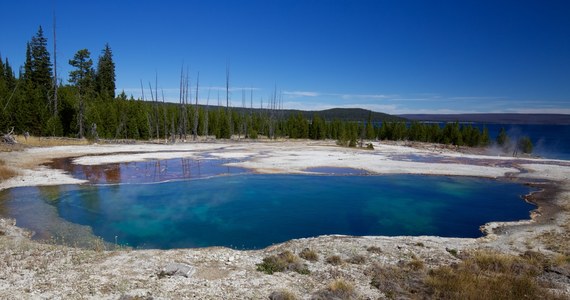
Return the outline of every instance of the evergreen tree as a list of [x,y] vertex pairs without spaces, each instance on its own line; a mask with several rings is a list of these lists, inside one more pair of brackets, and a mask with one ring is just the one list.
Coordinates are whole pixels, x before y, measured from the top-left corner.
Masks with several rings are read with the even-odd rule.
[[376,138],[376,136],[372,120],[372,114],[373,113],[369,112],[368,120],[366,124],[366,139],[371,140],[372,140]]
[[[79,137],[82,138],[85,136],[85,96],[91,92],[93,87],[93,71],[92,67],[93,63],[90,57],[90,52],[86,49],[82,49],[77,52],[72,60],[68,60],[70,65],[77,69],[70,71],[70,77],[69,82],[73,84],[77,87],[79,96],[79,112],[78,117]],[[95,114],[91,117],[95,121],[99,115]]]
[[8,58],[5,59],[4,70],[4,79],[6,83],[7,88],[11,91],[16,87],[17,81],[16,76],[15,78],[14,72],[8,60]]
[[96,90],[103,99],[115,98],[115,65],[113,61],[113,55],[109,44],[106,44],[101,56],[100,55],[99,60],[97,65],[96,78],[95,76],[96,84]]
[[1,52],[0,54],[0,82],[6,81],[5,80],[5,67],[4,63],[2,59]]
[[503,126],[500,130],[498,136],[497,134],[496,142],[499,146],[504,147],[508,147],[509,143],[510,143],[504,127]]
[[52,88],[53,81],[52,80],[52,65],[50,61],[50,55],[47,49],[47,39],[44,37],[42,27],[40,26],[36,36],[33,37],[29,45],[29,54],[31,58],[31,71],[30,78],[33,83],[34,87],[40,88],[41,92],[47,96],[47,92]]
[[481,146],[488,146],[490,143],[490,139],[488,131],[488,130],[484,125],[483,130],[480,143]]
[[23,71],[20,75],[20,79],[23,84],[17,93],[22,93],[15,96],[10,104],[14,104],[11,114],[13,114],[15,119],[13,123],[19,130],[41,135],[45,130],[46,123],[49,116],[49,93],[52,88],[52,81],[50,56],[47,50],[47,40],[44,36],[42,28],[40,26],[37,33],[26,45],[26,53]]
[[531,139],[527,136],[525,136],[520,139],[519,139],[518,143],[517,148],[524,153],[528,154],[532,153],[533,149],[533,145]]
[[7,80],[6,75],[6,67],[2,60],[1,53],[0,55],[0,104],[4,103],[3,102],[3,99],[7,99],[8,91]]
[[26,84],[27,85],[31,87],[32,81],[32,72],[33,74],[32,65],[31,47],[29,41],[26,45],[25,61],[24,66],[24,72],[22,76],[20,76],[20,78],[25,80]]
[[93,62],[90,57],[90,53],[87,49],[84,49],[77,51],[72,60],[68,60],[70,65],[77,69],[70,71],[69,78],[69,82],[76,86],[81,94],[84,95],[88,92],[93,88],[93,73],[94,73],[92,68]]

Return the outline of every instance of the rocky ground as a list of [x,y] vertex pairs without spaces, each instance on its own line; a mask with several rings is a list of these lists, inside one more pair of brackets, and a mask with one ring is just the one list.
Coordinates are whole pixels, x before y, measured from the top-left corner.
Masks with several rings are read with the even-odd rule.
[[[0,158],[21,176],[0,182],[0,189],[24,185],[74,183],[80,182],[61,171],[40,166],[54,158],[73,156],[78,164],[93,164],[112,161],[139,160],[161,157],[199,156],[205,153],[231,158],[241,158],[237,165],[266,173],[292,173],[307,172],[305,167],[322,166],[336,166],[362,168],[374,173],[406,173],[503,177],[522,182],[533,182],[544,190],[527,198],[539,206],[530,220],[513,223],[491,223],[481,227],[488,235],[478,239],[427,237],[366,237],[326,236],[288,241],[262,250],[242,251],[218,247],[198,249],[152,250],[113,249],[104,243],[94,243],[92,249],[82,249],[49,243],[42,243],[31,240],[30,233],[16,226],[14,220],[0,218],[0,299],[46,298],[45,299],[267,299],[329,299],[435,298],[440,296],[432,274],[447,266],[457,266],[470,255],[483,251],[520,257],[532,257],[530,264],[538,269],[532,277],[548,294],[561,299],[570,298],[570,166],[569,162],[538,159],[485,156],[480,153],[464,153],[457,149],[428,144],[413,145],[375,143],[374,151],[340,148],[329,142],[286,142],[256,143],[212,143],[165,145],[107,145],[36,148],[0,153]],[[411,155],[423,157],[422,162],[415,161]]]

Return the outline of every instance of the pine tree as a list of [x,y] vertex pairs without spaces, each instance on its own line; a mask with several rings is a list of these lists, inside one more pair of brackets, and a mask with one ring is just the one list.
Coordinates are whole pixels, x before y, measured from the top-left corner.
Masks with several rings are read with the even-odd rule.
[[42,27],[40,26],[36,36],[33,37],[29,45],[30,49],[29,48],[31,59],[31,75],[30,79],[35,87],[40,88],[41,92],[47,96],[47,92],[51,89],[53,83],[52,78],[52,65],[50,61],[50,55],[47,49],[47,39],[44,37]]
[[366,139],[371,140],[372,140],[376,138],[376,136],[372,120],[372,114],[373,113],[369,112],[368,120],[366,124]]
[[32,75],[33,71],[32,68],[32,64],[31,47],[29,41],[26,45],[26,50],[24,68],[24,72],[22,76],[19,77],[25,79],[26,85],[27,85],[31,87],[32,81]]
[[488,131],[488,130],[485,125],[483,128],[483,130],[480,143],[481,146],[488,146],[490,143],[490,139]]
[[47,40],[44,36],[42,27],[40,26],[37,33],[26,46],[26,55],[23,73],[20,77],[23,84],[22,89],[22,96],[18,99],[12,99],[19,102],[15,107],[17,111],[12,112],[17,120],[15,124],[22,131],[28,131],[33,134],[42,134],[49,114],[49,93],[52,87],[52,66],[50,60],[50,55],[47,49]]
[[524,153],[528,154],[532,153],[533,147],[533,145],[531,139],[527,136],[525,136],[518,140],[517,148]]
[[0,81],[4,81],[5,79],[5,67],[4,63],[2,59],[1,52],[0,54]]
[[8,90],[7,83],[6,73],[6,68],[2,60],[1,53],[0,55],[0,104],[4,103],[3,102],[3,99],[7,99]]
[[17,80],[15,76],[12,68],[8,60],[8,58],[5,59],[4,70],[4,78],[6,82],[7,88],[11,91],[14,89],[17,83]]
[[78,115],[79,137],[83,138],[85,134],[85,106],[84,101],[85,95],[88,95],[92,91],[93,85],[93,71],[92,67],[93,63],[90,57],[90,52],[86,49],[82,49],[77,52],[72,60],[68,60],[70,65],[77,69],[70,71],[70,77],[69,82],[73,84],[77,87],[79,96],[79,110]]
[[90,53],[87,49],[84,49],[77,51],[72,60],[68,60],[70,65],[77,69],[70,71],[69,78],[69,82],[75,85],[78,89],[80,94],[84,95],[88,92],[93,88],[93,71],[92,67],[93,63],[92,59],[90,57]]
[[109,44],[106,44],[101,56],[99,58],[96,74],[95,81],[96,79],[96,90],[102,98],[107,99],[111,98],[111,99],[115,98],[115,65],[113,61],[113,55]]
[[496,138],[496,142],[499,146],[504,147],[508,147],[508,146],[510,143],[509,139],[507,135],[504,127],[502,127],[499,132],[499,133]]

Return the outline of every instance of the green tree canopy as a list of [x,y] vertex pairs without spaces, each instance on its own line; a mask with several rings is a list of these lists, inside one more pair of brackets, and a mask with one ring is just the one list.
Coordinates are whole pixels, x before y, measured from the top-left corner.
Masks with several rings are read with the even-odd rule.
[[504,127],[502,127],[499,132],[499,133],[496,138],[496,142],[499,146],[503,147],[507,147],[509,143],[509,139],[506,133],[506,131]]
[[69,60],[69,64],[76,68],[70,72],[69,76],[69,82],[75,85],[79,90],[80,94],[84,94],[88,91],[93,88],[93,73],[94,73],[92,68],[93,62],[90,57],[90,53],[87,49],[84,49],[77,51],[72,60]]
[[96,84],[96,89],[100,96],[106,99],[113,98],[115,97],[115,65],[113,61],[113,55],[109,44],[106,44],[101,56],[99,58],[97,66],[96,77],[95,76]]
[[518,142],[518,149],[524,153],[530,154],[533,150],[533,145],[531,139],[527,136],[523,136],[525,137],[520,138]]
[[42,27],[40,26],[36,35],[31,40],[29,44],[29,52],[26,58],[30,60],[28,63],[29,78],[33,84],[33,87],[40,88],[42,92],[46,94],[51,89],[53,81],[52,80],[52,65],[50,61],[50,55],[47,49],[47,39],[44,37]]

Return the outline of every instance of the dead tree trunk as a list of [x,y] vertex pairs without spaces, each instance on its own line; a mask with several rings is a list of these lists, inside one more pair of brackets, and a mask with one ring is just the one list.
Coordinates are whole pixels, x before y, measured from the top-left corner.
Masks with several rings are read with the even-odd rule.
[[79,116],[78,114],[79,122],[79,138],[82,139],[84,138],[84,103],[83,98],[81,95],[81,90],[79,93]]
[[193,122],[193,140],[196,141],[198,133],[198,116],[199,112],[198,105],[199,85],[199,72],[198,72],[196,84],[195,103],[195,110]]
[[16,144],[17,142],[13,135],[14,127],[12,127],[10,131],[4,135],[1,131],[0,134],[2,134],[1,141],[2,143],[11,144]]
[[204,122],[203,126],[202,135],[206,137],[209,135],[209,130],[208,126],[209,118],[209,107],[210,91],[211,91],[209,88],[208,92],[207,101],[204,116]]

